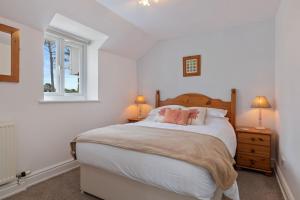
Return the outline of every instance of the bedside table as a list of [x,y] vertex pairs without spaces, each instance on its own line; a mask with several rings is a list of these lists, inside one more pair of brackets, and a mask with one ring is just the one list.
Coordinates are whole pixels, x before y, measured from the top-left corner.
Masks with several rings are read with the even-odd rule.
[[255,128],[241,127],[236,128],[237,140],[237,165],[236,163],[237,168],[243,168],[250,169],[262,172],[266,175],[271,176],[272,175],[271,160],[271,148],[272,130],[268,129],[259,130]]
[[128,123],[135,123],[143,120],[146,118],[129,118],[128,121]]

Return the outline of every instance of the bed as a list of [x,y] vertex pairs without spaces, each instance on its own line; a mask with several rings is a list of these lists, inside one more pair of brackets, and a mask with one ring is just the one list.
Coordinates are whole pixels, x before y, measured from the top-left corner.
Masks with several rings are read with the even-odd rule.
[[[224,194],[228,197],[235,200],[239,200],[238,188],[236,182],[226,191],[221,190],[215,183],[210,174],[205,168],[199,167],[183,161],[158,155],[134,151],[103,144],[87,143],[77,143],[76,148],[77,158],[80,164],[81,178],[80,183],[82,191],[106,200],[207,200],[221,200]],[[164,100],[160,100],[160,92],[156,91],[156,107],[171,105],[181,105],[187,107],[208,107],[228,110],[226,117],[229,119],[213,118],[208,119],[205,126],[182,126],[174,124],[160,123],[145,120],[137,123],[123,125],[136,127],[159,128],[169,130],[180,130],[208,134],[218,138],[226,145],[232,157],[234,157],[236,148],[236,140],[234,131],[235,119],[236,89],[231,89],[231,101],[224,101],[208,97],[202,94],[184,94],[177,97]]]

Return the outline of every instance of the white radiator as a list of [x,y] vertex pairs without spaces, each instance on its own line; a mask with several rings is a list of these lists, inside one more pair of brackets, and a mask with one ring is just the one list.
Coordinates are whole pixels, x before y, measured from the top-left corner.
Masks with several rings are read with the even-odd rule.
[[0,185],[10,182],[16,179],[16,138],[15,134],[14,125],[13,123],[0,123]]

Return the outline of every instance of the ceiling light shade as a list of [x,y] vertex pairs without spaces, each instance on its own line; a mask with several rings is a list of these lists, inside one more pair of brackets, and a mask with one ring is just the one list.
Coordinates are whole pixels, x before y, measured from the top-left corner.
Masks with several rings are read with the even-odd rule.
[[[150,5],[151,1],[151,0],[138,0],[140,1],[138,3],[144,6],[150,6],[151,4]],[[160,2],[158,1],[160,0],[152,0],[153,1],[156,3]]]
[[139,3],[140,4],[144,6],[150,6],[150,4],[149,0],[140,0]]

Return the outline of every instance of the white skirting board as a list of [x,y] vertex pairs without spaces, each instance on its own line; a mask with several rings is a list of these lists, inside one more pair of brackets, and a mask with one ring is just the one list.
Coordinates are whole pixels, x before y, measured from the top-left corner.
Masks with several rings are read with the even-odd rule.
[[[71,159],[66,161],[62,162],[56,164],[34,172],[32,174],[27,177],[23,179],[23,184],[18,185],[16,181],[10,184],[0,187],[0,200],[8,197],[18,193],[24,191],[29,187],[44,181],[51,178],[69,171],[78,167],[79,167],[79,163],[76,161]],[[295,200],[295,198],[292,193],[283,174],[278,166],[277,162],[275,165],[275,171],[276,177],[285,200]]]
[[284,197],[285,200],[296,200],[288,184],[287,183],[287,182],[280,168],[276,162],[275,169],[275,171],[276,177],[282,193]]
[[17,184],[17,182],[16,181],[6,185],[0,187],[0,200],[8,197],[18,193],[24,191],[29,187],[59,175],[79,167],[79,163],[76,161],[72,159],[70,159],[42,169],[33,172],[29,175],[26,178],[22,179],[22,184]]

